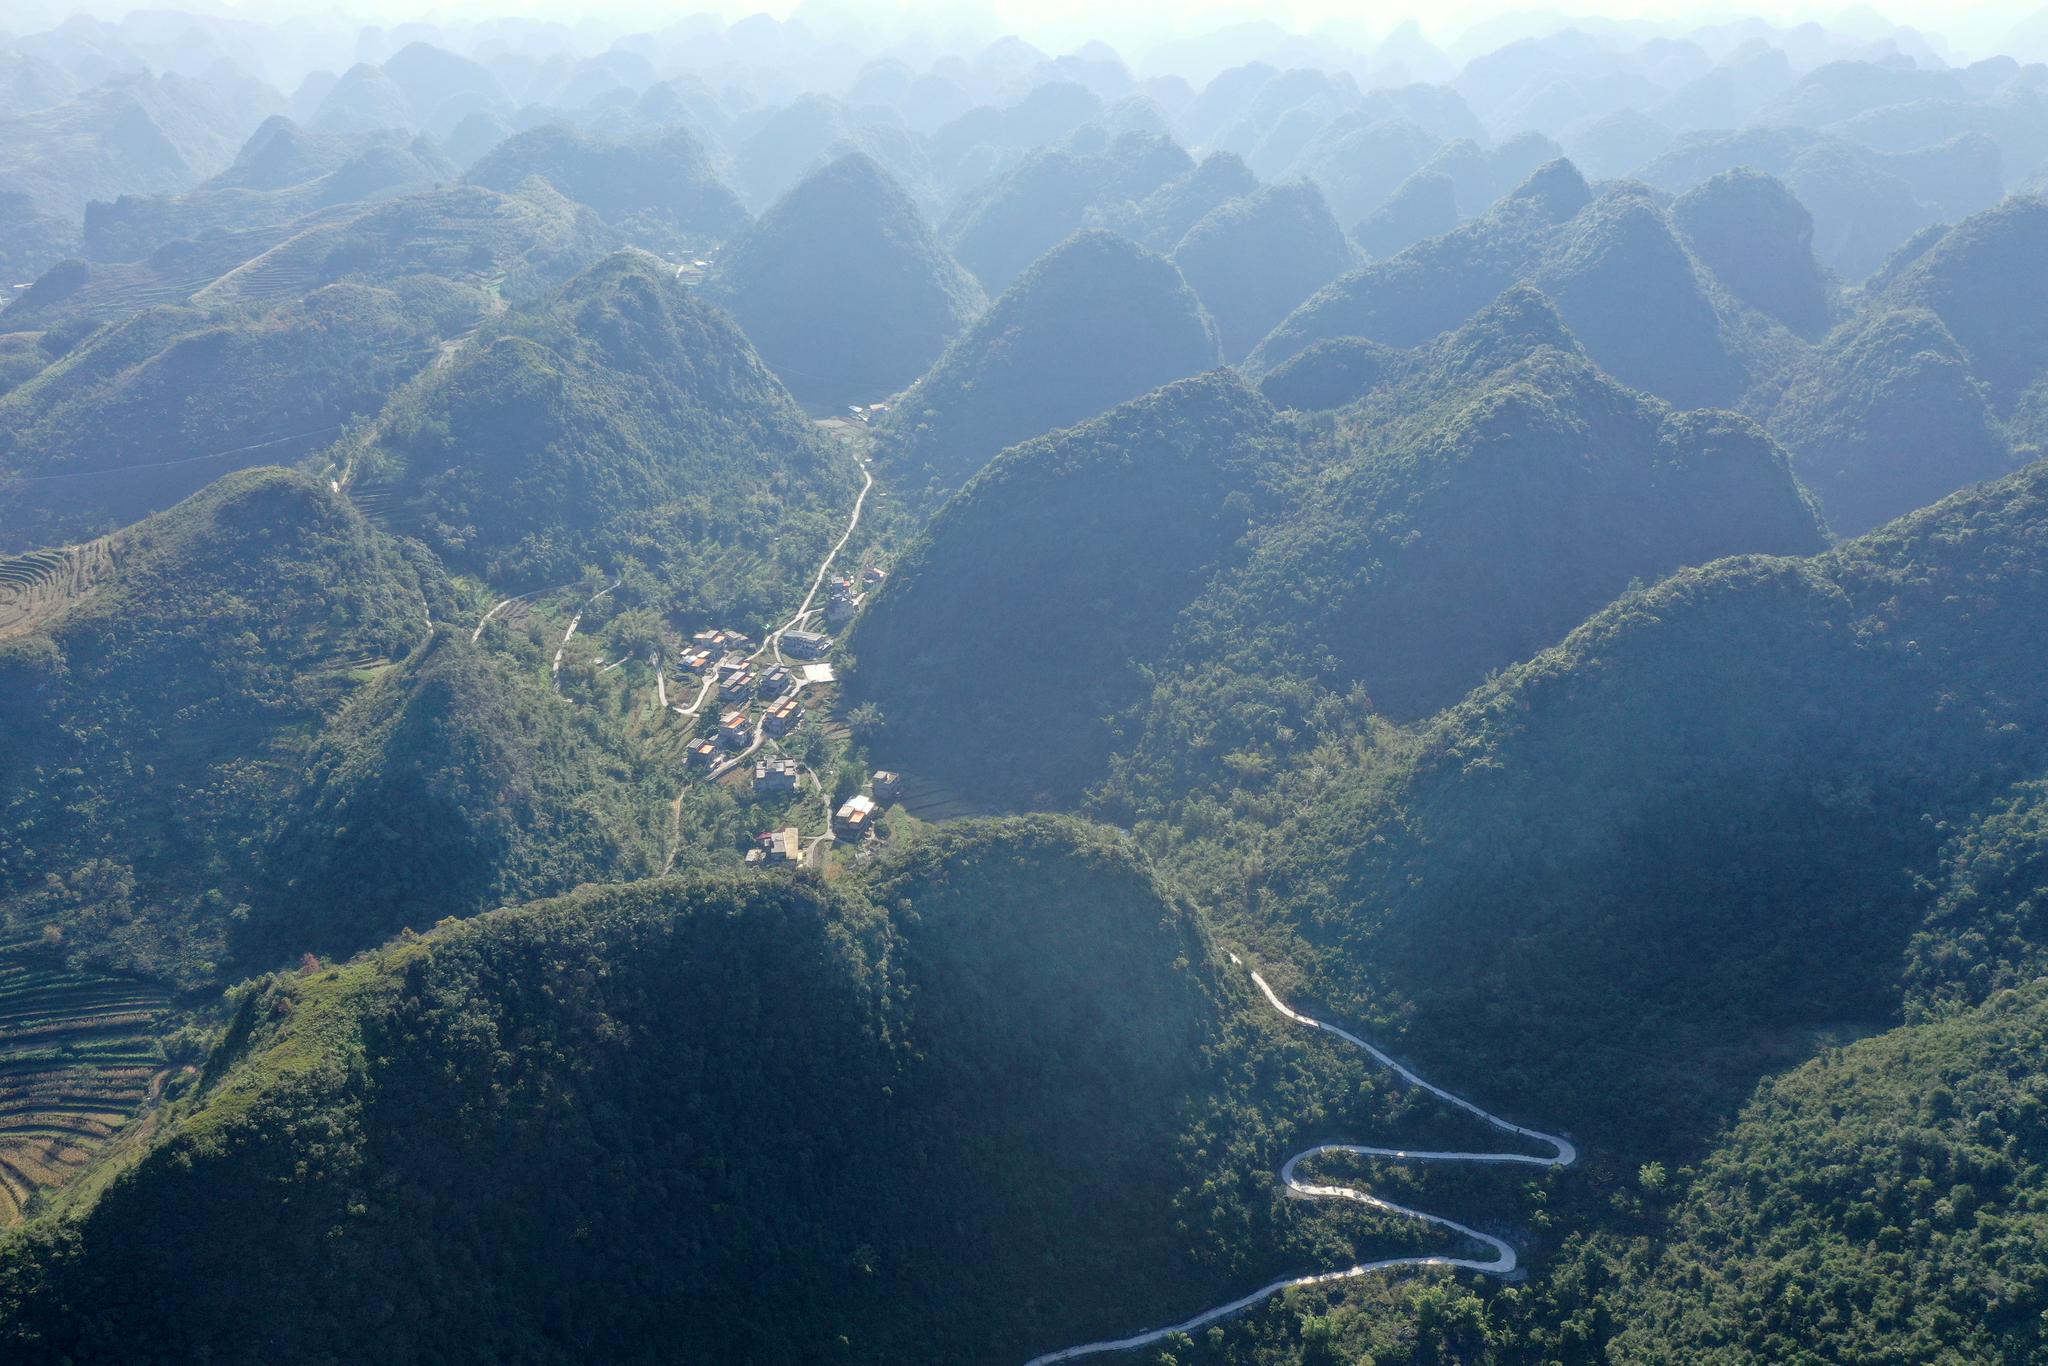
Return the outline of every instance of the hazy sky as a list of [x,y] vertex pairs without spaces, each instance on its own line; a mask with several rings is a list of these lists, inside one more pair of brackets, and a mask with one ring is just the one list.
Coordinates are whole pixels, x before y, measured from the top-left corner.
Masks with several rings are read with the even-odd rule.
[[[1852,32],[1881,32],[1887,21],[1941,35],[1967,60],[1998,49],[2000,41],[2020,23],[2038,15],[2038,27],[2048,36],[2048,0],[1892,0],[1857,6],[1808,0],[1755,0],[1742,4],[1699,3],[1695,0],[1622,0],[1553,4],[1525,0],[1447,0],[1422,6],[1378,0],[964,0],[824,0],[825,5],[898,27],[909,12],[927,30],[1014,32],[1053,51],[1064,51],[1093,36],[1130,51],[1162,39],[1249,19],[1271,19],[1302,33],[1330,27],[1349,35],[1378,35],[1413,17],[1432,41],[1451,48],[1480,24],[1483,32],[1501,32],[1490,20],[1544,14],[1546,21],[1526,26],[1542,32],[1561,27],[1563,14],[1613,20],[1642,20],[1688,26],[1753,15],[1788,25],[1813,19]],[[658,29],[686,15],[709,12],[735,19],[763,11],[784,18],[801,7],[798,0],[330,0],[155,0],[146,7],[237,12],[267,19],[315,15],[331,24],[341,15],[387,24],[418,19],[453,21],[511,14],[544,15],[570,23],[587,19],[620,31]],[[0,28],[23,28],[10,12],[45,20],[73,7],[62,0],[0,0]],[[79,7],[109,19],[139,5],[89,2]]]

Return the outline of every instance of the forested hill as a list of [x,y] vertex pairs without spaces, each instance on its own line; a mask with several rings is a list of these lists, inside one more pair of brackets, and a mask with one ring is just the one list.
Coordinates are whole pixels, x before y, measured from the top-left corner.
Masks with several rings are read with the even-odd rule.
[[1867,285],[1865,305],[1757,404],[1794,454],[1802,476],[1822,499],[1837,530],[1853,534],[1910,511],[1971,482],[2007,473],[2048,439],[2041,394],[2048,391],[2048,337],[2038,319],[2048,302],[2032,264],[2048,247],[2048,203],[2031,196],[2018,196],[1902,250],[1888,275]]
[[573,581],[587,563],[615,572],[630,561],[660,576],[669,608],[763,615],[790,602],[843,521],[860,481],[851,461],[828,447],[725,314],[692,297],[659,262],[623,253],[595,265],[538,306],[509,314],[422,391],[400,396],[352,459],[360,485],[390,489],[400,523],[457,566],[478,571],[495,584],[528,588]]
[[884,399],[917,380],[987,304],[980,286],[947,252],[909,197],[873,159],[856,152],[824,166],[794,187],[722,255],[706,293],[732,313],[765,361],[794,393],[821,405]]
[[1219,371],[1172,385],[1066,432],[1028,442],[1002,453],[938,513],[851,635],[853,698],[878,706],[900,762],[959,775],[1011,801],[1071,800],[1101,772],[1115,742],[1114,721],[1147,691],[1140,666],[1164,648],[1177,616],[1254,520],[1275,515],[1278,486],[1301,460],[1298,440],[1234,373]]
[[1700,1171],[1676,1209],[1657,1255],[1632,1264],[1611,1308],[1619,1330],[1615,1356],[1689,1363],[1727,1360],[2034,1361],[2048,1351],[2043,1299],[2048,1241],[2048,1116],[2038,1063],[2048,1043],[2048,987],[2036,980],[1968,1013],[1830,1051],[1767,1086]]
[[237,925],[234,947],[242,963],[290,962],[305,952],[347,955],[407,929],[567,890],[580,884],[651,876],[661,868],[669,793],[644,751],[626,742],[611,715],[564,700],[539,671],[469,643],[463,630],[439,633],[428,650],[359,690],[322,734],[257,851],[259,873],[250,909]]
[[[1335,697],[1404,722],[1422,719],[1498,670],[1553,643],[1636,581],[1739,552],[1814,553],[1825,543],[1815,512],[1777,448],[1752,424],[1728,414],[1681,414],[1618,385],[1588,363],[1546,299],[1522,288],[1429,348],[1387,355],[1366,396],[1330,423],[1279,417],[1234,379],[1208,377],[1168,387],[1080,429],[1006,452],[939,514],[854,635],[854,689],[876,703],[907,756],[1016,801],[1074,801],[1118,751],[1141,751],[1117,799],[1136,807],[1244,772],[1284,769],[1327,723],[1315,717]],[[1044,651],[1020,652],[1019,639],[1054,643]]]
[[0,643],[0,800],[7,814],[0,840],[0,894],[9,931],[34,933],[53,925],[66,946],[88,957],[183,981],[204,980],[219,966],[231,913],[248,889],[247,851],[296,771],[289,740],[317,723],[349,688],[352,671],[407,657],[428,639],[429,599],[446,602],[439,570],[376,532],[343,498],[304,476],[261,468],[234,475],[108,541],[31,559],[25,567],[42,578],[30,612]]
[[[349,963],[253,983],[197,1093],[165,1114],[150,1145],[95,1198],[0,1245],[0,1337],[13,1361],[331,1360],[373,1323],[382,1352],[454,1361],[718,1359],[1003,1360],[1126,1327],[1134,1305],[1177,1314],[1285,1259],[1311,1257],[1293,1204],[1272,1198],[1267,1171],[1291,1136],[1245,1108],[1254,1057],[1291,1075],[1298,1041],[1246,1029],[1244,987],[1225,984],[1198,920],[1157,887],[1117,836],[1041,818],[945,830],[881,865],[862,889],[804,877],[727,875],[598,889],[441,928]],[[1304,1106],[1340,1104],[1345,1080],[1293,1082]]]
[[745,229],[750,217],[736,195],[719,176],[700,141],[686,128],[672,127],[659,134],[617,142],[560,123],[533,128],[500,142],[466,172],[468,182],[506,193],[515,192],[531,175],[540,177],[568,197],[593,209],[628,242],[654,251],[686,253],[724,240]]
[[1426,731],[1414,753],[1330,791],[1303,820],[1267,890],[1312,940],[1332,995],[1352,1014],[1407,1033],[1418,1056],[1480,1060],[1499,1094],[1572,1098],[1574,1115],[1625,1147],[1667,1151],[1703,1136],[1776,1049],[1798,1050],[1801,1031],[1897,1018],[1901,956],[1932,904],[1944,829],[2043,771],[2042,728],[2048,717],[2036,626],[2047,610],[2048,463],[2038,463],[1808,560],[1743,557],[1688,571],[1625,597],[1563,642],[1477,691]]
[[1418,719],[1450,703],[1494,670],[1552,643],[1632,582],[1737,552],[1812,553],[1824,543],[1814,510],[1790,472],[1784,454],[1754,425],[1724,413],[1679,414],[1593,368],[1543,296],[1525,288],[1510,293],[1411,361],[1409,376],[1374,393],[1338,420],[1352,453],[1324,476],[1302,508],[1264,538],[1243,569],[1198,611],[1187,653],[1254,671],[1254,653],[1341,691],[1360,684],[1378,709],[1404,720]]
[[443,342],[476,325],[486,310],[486,294],[423,276],[410,276],[385,284],[335,283],[274,305],[154,308],[116,324],[88,330],[39,374],[0,401],[0,549],[84,541],[162,509],[232,471],[257,464],[282,464],[335,442],[348,422],[373,415],[399,386],[427,367]]
[[[1680,406],[1731,406],[1778,364],[1793,341],[1774,316],[1744,301],[1760,285],[1738,271],[1734,286],[1723,283],[1699,255],[1669,208],[1643,186],[1626,182],[1603,186],[1596,196],[1570,162],[1545,165],[1475,220],[1340,278],[1295,309],[1252,352],[1247,363],[1259,373],[1275,368],[1317,342],[1348,335],[1408,347],[1461,324],[1494,296],[1521,280],[1533,281],[1550,296],[1593,360],[1620,380]],[[1711,204],[1687,204],[1687,219],[1707,238],[1707,252],[1728,265],[1722,241],[1732,233],[1746,242],[1773,239],[1780,277],[1796,277],[1810,297],[1821,274],[1795,222],[1788,230],[1781,194],[1712,194]],[[1825,303],[1785,296],[1783,306],[1823,311],[1797,320],[1809,332],[1826,321]]]
[[[932,505],[955,490],[1001,449],[1035,435],[1082,420],[1164,384],[1212,368],[1222,360],[1214,326],[1173,264],[1101,229],[1075,234],[1030,267],[952,346],[889,414],[876,455],[903,497]],[[1073,338],[1086,336],[1090,345],[1076,346]]]

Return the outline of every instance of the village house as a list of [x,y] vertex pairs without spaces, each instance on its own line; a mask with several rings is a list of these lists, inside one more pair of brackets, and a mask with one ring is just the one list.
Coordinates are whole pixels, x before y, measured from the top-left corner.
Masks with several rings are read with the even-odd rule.
[[851,620],[860,606],[862,598],[853,580],[847,577],[835,577],[830,581],[826,610],[827,623],[837,628]]
[[797,789],[800,769],[796,761],[786,757],[757,760],[754,766],[752,785],[756,793],[792,791]]
[[783,650],[800,659],[811,659],[820,657],[830,650],[833,643],[831,637],[820,633],[798,630],[792,630],[784,633],[781,639]]
[[744,701],[755,693],[757,682],[757,675],[750,669],[743,668],[722,678],[719,685],[722,696],[731,700]]
[[901,775],[893,771],[877,770],[871,776],[871,789],[876,802],[882,804],[891,804],[897,801],[900,794]]
[[871,588],[878,586],[886,577],[886,571],[879,566],[869,565],[864,568],[861,573],[861,580],[866,587]]
[[804,712],[797,697],[793,695],[782,698],[764,713],[763,727],[766,734],[778,738],[785,735],[802,722]]
[[877,808],[874,801],[864,794],[855,794],[847,799],[839,808],[833,819],[833,831],[840,840],[858,841],[864,838],[874,827]]
[[709,767],[715,763],[719,755],[719,746],[708,737],[699,737],[691,741],[686,748],[686,763],[692,766],[700,766]]
[[736,747],[743,747],[752,739],[752,729],[747,711],[743,708],[736,708],[723,713],[718,724],[718,739],[724,743]]
[[758,837],[758,844],[767,864],[802,863],[803,853],[801,836],[798,827],[786,827],[776,831],[766,833]]
[[765,700],[779,697],[791,688],[793,681],[792,676],[785,667],[778,665],[771,667],[761,674],[756,690],[758,696]]

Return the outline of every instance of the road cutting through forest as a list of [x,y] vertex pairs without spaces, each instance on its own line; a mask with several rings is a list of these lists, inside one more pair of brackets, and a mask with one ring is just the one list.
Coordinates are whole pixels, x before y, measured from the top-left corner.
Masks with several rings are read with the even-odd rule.
[[[1281,1166],[1278,1177],[1290,1195],[1307,1199],[1343,1199],[1447,1229],[1488,1247],[1494,1255],[1487,1259],[1426,1255],[1401,1256],[1360,1263],[1344,1268],[1280,1279],[1236,1299],[1169,1326],[1046,1353],[1031,1359],[1025,1366],[1047,1366],[1092,1355],[1135,1350],[1218,1323],[1289,1289],[1330,1284],[1400,1267],[1451,1267],[1498,1275],[1513,1273],[1519,1263],[1513,1247],[1502,1239],[1443,1216],[1397,1204],[1355,1187],[1307,1183],[1296,1176],[1299,1165],[1330,1153],[1408,1161],[1454,1161],[1560,1167],[1576,1162],[1576,1147],[1566,1139],[1512,1123],[1428,1081],[1355,1034],[1298,1012],[1282,1002],[1257,970],[1249,974],[1270,1007],[1291,1022],[1332,1035],[1361,1050],[1409,1083],[1501,1130],[1554,1148],[1551,1155],[1412,1150],[1350,1144],[1320,1144],[1296,1153]],[[1233,952],[1232,965],[1243,965]]]

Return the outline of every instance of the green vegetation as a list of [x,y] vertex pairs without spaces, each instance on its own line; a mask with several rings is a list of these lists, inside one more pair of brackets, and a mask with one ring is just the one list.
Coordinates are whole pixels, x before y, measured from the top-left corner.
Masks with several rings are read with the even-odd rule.
[[[1214,327],[1174,266],[1120,237],[1093,229],[1077,234],[1031,267],[949,350],[888,415],[876,455],[900,497],[930,506],[960,487],[997,452],[1026,438],[1085,419],[1165,383],[1210,369],[1221,361]],[[1091,339],[1086,347],[1072,343],[1077,336]]]
[[426,594],[441,596],[438,573],[374,531],[340,496],[304,477],[266,468],[230,475],[191,499],[110,539],[100,568],[78,573],[0,651],[0,900],[10,932],[35,933],[55,925],[73,956],[188,983],[212,976],[248,882],[247,851],[298,765],[293,743],[335,706],[361,663],[405,657],[426,638]]
[[1648,194],[1618,190],[1602,195],[1578,215],[1548,250],[1535,278],[1591,357],[1618,380],[1682,407],[1729,406],[1750,384],[1742,359],[1731,345],[1707,275],[1689,253],[1668,213]]
[[2038,780],[2017,784],[1984,818],[1968,827],[1946,851],[1938,898],[1909,947],[1906,975],[1908,1018],[1917,1019],[1979,1004],[1995,993],[2047,976],[2048,933],[2042,917],[2048,913],[2048,787]]
[[1853,535],[1926,505],[1970,483],[2005,473],[2013,466],[2013,453],[1983,384],[1972,372],[1970,360],[1938,316],[1922,308],[1881,310],[1843,325],[1816,359],[1788,384],[1769,417],[1770,426],[1792,453],[1801,478],[1819,497],[1835,530]]
[[1360,338],[1340,338],[1317,343],[1266,374],[1259,382],[1260,392],[1278,408],[1310,411],[1345,407],[1363,398],[1391,374],[1404,368],[1400,351]]
[[[0,1361],[84,1363],[1006,1363],[1184,1318],[1290,1275],[1476,1248],[1369,1200],[1289,1199],[1275,1169],[1372,1191],[1514,1247],[1516,1274],[1404,1265],[1300,1287],[1130,1356],[1144,1366],[1975,1365],[2048,1356],[2048,198],[2048,99],[2018,59],[1947,64],[1930,34],[1819,27],[1650,37],[1596,24],[1451,59],[1409,24],[1371,45],[1253,24],[1148,49],[894,43],[808,7],[794,18],[682,19],[594,51],[545,24],[364,31],[346,72],[312,71],[304,38],[217,17],[143,13],[0,37],[0,595]],[[1507,1136],[1408,1080],[1405,1064],[1492,1112],[1570,1137],[1569,1167],[1464,1160]],[[1253,965],[1286,1000],[1389,1050],[1347,1048],[1251,990]],[[834,638],[780,653],[780,627]]]
[[748,212],[716,172],[700,142],[682,126],[631,141],[610,141],[562,124],[546,124],[503,140],[467,171],[467,182],[507,194],[516,194],[529,177],[540,177],[569,198],[590,207],[628,243],[662,253],[686,253],[700,250],[745,230]]
[[1812,254],[1813,223],[1810,213],[1779,180],[1760,172],[1744,169],[1719,174],[1677,199],[1671,211],[1693,252],[1731,293],[1748,305],[1778,320],[1798,335],[1812,339],[1825,332],[1834,309],[1832,285]]
[[1892,302],[1923,307],[1937,315],[1970,357],[1974,373],[1983,380],[2001,411],[2008,411],[2020,393],[2048,372],[2048,286],[2030,266],[2048,246],[2048,200],[2021,194],[1954,227],[1901,270],[1885,297]]
[[883,747],[892,763],[944,773],[972,791],[1015,803],[1070,802],[1103,771],[1120,716],[1148,690],[1140,665],[1164,649],[1177,615],[1255,519],[1271,513],[1276,483],[1300,456],[1266,404],[1227,371],[1170,386],[1067,432],[1006,450],[940,511],[857,626],[848,645],[860,665],[852,674],[850,702],[878,705],[887,726]]
[[227,273],[192,296],[195,302],[209,304],[268,299],[353,277],[388,279],[414,273],[431,273],[459,283],[491,284],[515,302],[538,298],[593,262],[614,242],[611,234],[591,211],[568,200],[541,179],[531,177],[506,195],[468,185],[435,189],[374,205],[353,216],[307,227]]
[[906,387],[926,371],[950,342],[987,304],[979,284],[949,256],[907,195],[874,160],[857,152],[830,163],[800,182],[722,255],[706,294],[731,312],[764,360],[794,393],[810,402],[837,407],[849,401],[873,402]]
[[480,296],[427,277],[405,277],[385,286],[334,284],[273,307],[256,305],[216,310],[160,307],[99,331],[0,401],[0,544],[16,548],[86,540],[168,506],[224,474],[255,464],[277,464],[332,443],[350,421],[375,412],[391,392],[430,362],[442,340],[473,326],[483,311]]
[[265,873],[237,947],[244,962],[287,962],[304,952],[349,953],[410,928],[566,890],[579,884],[645,877],[659,870],[667,793],[600,710],[563,701],[540,673],[469,645],[460,632],[438,634],[430,648],[361,689],[324,733],[306,762],[307,775],[260,857]]
[[1962,1015],[1829,1051],[1765,1088],[1700,1171],[1676,1209],[1657,1257],[1635,1265],[1616,1299],[1618,1360],[1713,1361],[2013,1362],[2039,1359],[2048,1349],[2048,1117],[2040,1061],[2048,1036],[2048,988],[2036,982]]
[[1327,989],[1348,1015],[1407,1031],[1419,1056],[1481,1068],[1499,1096],[1544,1098],[1618,1150],[1669,1154],[1701,1139],[1766,1062],[1820,1029],[1863,1026],[1897,1017],[1901,955],[1930,908],[1943,829],[2040,771],[2044,694],[2029,625],[2043,609],[2038,521],[2048,509],[2048,464],[2037,464],[1806,561],[1747,557],[1684,572],[1620,600],[1554,648],[1511,670],[1356,776],[1326,785],[1261,893],[1312,944]]
[[1300,302],[1353,266],[1355,253],[1316,187],[1304,181],[1263,189],[1213,210],[1190,228],[1173,251],[1173,260],[1214,320],[1227,359],[1239,360]]
[[662,265],[620,254],[590,269],[538,306],[509,314],[420,391],[402,395],[352,455],[364,488],[388,490],[393,517],[455,566],[476,571],[493,584],[523,590],[574,581],[593,562],[615,575],[631,564],[652,574],[652,605],[696,617],[728,614],[753,623],[792,603],[843,523],[860,481],[852,462],[822,440],[725,314],[693,298]]
[[879,867],[864,889],[830,890],[811,877],[735,874],[598,889],[445,927],[347,965],[274,976],[244,992],[226,1043],[192,1096],[163,1112],[155,1135],[91,1202],[0,1242],[0,1342],[23,1364],[121,1353],[136,1361],[337,1359],[372,1323],[382,1351],[452,1360],[1008,1358],[1129,1326],[1129,1314],[1179,1313],[1281,1267],[1346,1256],[1347,1230],[1408,1248],[1414,1231],[1277,1198],[1269,1167],[1302,1130],[1371,1108],[1412,1124],[1409,1102],[1248,1016],[1242,983],[1225,984],[1198,920],[1107,833],[1040,818],[946,829]]
[[1390,260],[1362,267],[1318,292],[1280,323],[1247,359],[1255,374],[1274,368],[1317,341],[1355,335],[1402,348],[1415,346],[1458,326],[1527,274],[1544,245],[1592,199],[1584,179],[1568,161],[1543,167],[1480,218],[1445,235],[1422,242]]

